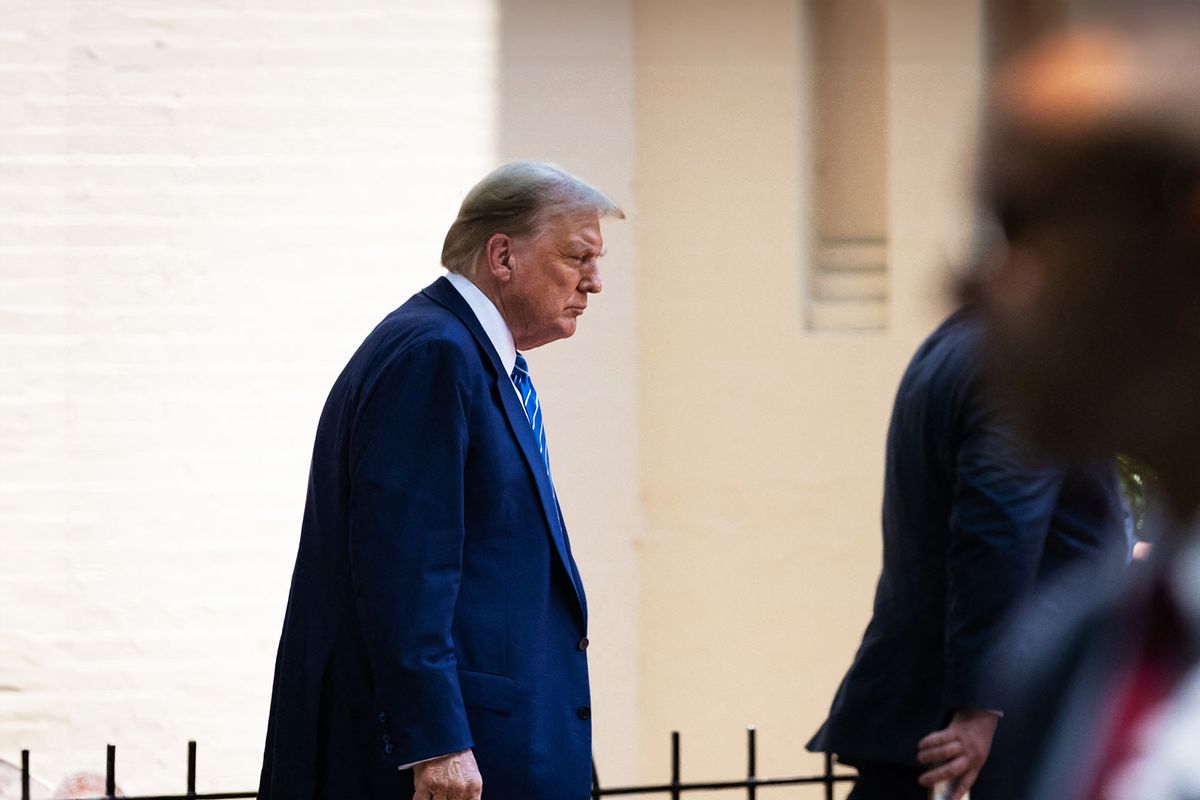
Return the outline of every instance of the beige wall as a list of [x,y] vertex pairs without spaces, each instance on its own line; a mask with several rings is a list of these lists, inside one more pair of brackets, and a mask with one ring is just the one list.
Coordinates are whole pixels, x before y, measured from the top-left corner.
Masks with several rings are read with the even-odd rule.
[[801,755],[801,747],[820,722],[866,622],[878,567],[882,445],[894,386],[912,347],[946,307],[939,291],[942,269],[964,220],[965,148],[978,87],[976,2],[897,2],[889,4],[888,228],[891,281],[891,329],[881,334],[805,334],[801,318],[808,218],[819,199],[807,196],[809,139],[802,4],[781,0],[732,3],[715,0],[641,0],[635,1],[638,133],[638,259],[642,466],[648,530],[642,552],[642,777],[664,778],[669,730],[684,731],[684,777],[724,779],[744,770],[743,725],[754,722],[760,729],[763,774],[818,770],[818,758]]

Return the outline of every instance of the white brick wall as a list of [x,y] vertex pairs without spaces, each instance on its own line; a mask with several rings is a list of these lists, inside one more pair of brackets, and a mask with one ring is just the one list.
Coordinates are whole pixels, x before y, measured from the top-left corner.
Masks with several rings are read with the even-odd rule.
[[33,750],[35,773],[52,782],[68,769],[102,768],[106,741],[118,744],[118,778],[128,792],[181,791],[186,739],[199,739],[201,791],[252,788],[257,778],[274,653],[299,524],[311,438],[326,390],[351,351],[379,317],[434,276],[441,238],[464,190],[495,162],[496,8],[485,0],[0,0],[0,577],[0,756],[16,762],[22,746]]

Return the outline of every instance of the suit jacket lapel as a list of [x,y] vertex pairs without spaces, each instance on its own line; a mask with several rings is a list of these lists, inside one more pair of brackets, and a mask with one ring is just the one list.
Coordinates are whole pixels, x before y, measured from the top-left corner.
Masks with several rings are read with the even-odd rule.
[[560,525],[562,529],[562,537],[565,544],[567,561],[570,573],[583,614],[585,625],[588,617],[586,594],[582,585],[582,581],[571,551],[569,538],[566,529],[561,507],[555,495],[555,505]]
[[496,375],[496,386],[503,410],[535,483],[552,541],[563,567],[571,580],[583,618],[586,625],[586,608],[583,592],[574,565],[553,486],[547,473],[531,426],[524,409],[519,402],[511,381],[496,350],[470,307],[450,282],[444,276],[422,291],[425,295],[454,314],[470,331],[490,362]]
[[543,510],[555,548],[564,568],[574,587],[577,600],[586,621],[586,612],[581,588],[577,579],[554,489],[537,446],[537,442],[525,411],[513,390],[511,380],[507,375],[501,375],[497,381],[498,392],[511,429],[515,436],[537,486]]

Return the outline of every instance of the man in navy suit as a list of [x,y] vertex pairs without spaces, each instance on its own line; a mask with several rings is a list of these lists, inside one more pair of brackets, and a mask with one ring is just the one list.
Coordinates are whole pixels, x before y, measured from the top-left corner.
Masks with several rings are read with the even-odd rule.
[[[953,313],[917,350],[899,386],[888,435],[883,516],[883,565],[876,592],[873,615],[853,663],[836,694],[828,718],[807,747],[832,754],[860,771],[852,800],[921,800],[929,795],[920,785],[957,777],[956,799],[972,788],[986,759],[1002,707],[995,694],[984,690],[982,679],[994,660],[1009,612],[1037,585],[1084,564],[1115,570],[1124,562],[1127,544],[1115,465],[1067,468],[1031,462],[1017,445],[1004,414],[984,398],[979,375],[981,324],[970,308]],[[938,760],[919,759],[919,752],[933,748]],[[988,797],[984,783],[975,790],[977,800]]]
[[328,396],[317,430],[301,538],[279,650],[259,795],[260,800],[580,800],[590,795],[591,733],[584,592],[553,485],[540,404],[522,352],[572,335],[591,295],[600,292],[601,217],[624,215],[607,196],[551,164],[514,161],[487,176],[469,192],[446,238],[441,260],[449,272],[382,320],[354,354]]

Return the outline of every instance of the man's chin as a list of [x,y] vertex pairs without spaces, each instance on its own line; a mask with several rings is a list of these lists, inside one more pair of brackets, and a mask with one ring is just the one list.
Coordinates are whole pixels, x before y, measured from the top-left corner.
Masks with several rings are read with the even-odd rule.
[[530,350],[563,339],[571,337],[575,332],[576,327],[573,319],[561,324],[551,332],[546,328],[538,339],[520,339],[516,341],[517,349],[521,351]]

